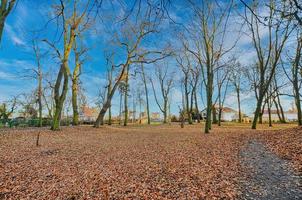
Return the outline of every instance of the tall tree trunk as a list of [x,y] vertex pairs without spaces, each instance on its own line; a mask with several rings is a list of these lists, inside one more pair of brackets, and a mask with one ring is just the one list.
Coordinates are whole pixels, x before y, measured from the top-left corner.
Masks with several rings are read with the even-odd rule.
[[302,113],[301,108],[300,93],[298,83],[297,81],[295,84],[294,82],[295,103],[297,110],[298,125],[301,126],[302,124]]
[[238,88],[236,89],[237,97],[238,109],[239,119],[239,123],[243,122],[242,121],[241,105],[240,100],[240,91]]
[[123,94],[121,91],[120,96],[119,110],[119,125],[121,125],[122,119],[122,104]]
[[210,131],[212,127],[211,128],[212,124],[212,120],[211,117],[212,119],[211,113],[212,115],[212,89],[213,81],[211,77],[212,76],[208,76],[208,83],[206,88],[207,98],[207,110],[206,115],[207,119],[206,117],[205,128],[205,133],[209,133],[209,131]]
[[163,116],[164,114],[164,119],[163,123],[166,124],[167,122],[167,112],[168,112],[167,108],[168,104],[168,99],[165,98],[164,101],[164,109]]
[[267,104],[269,119],[269,127],[272,127],[272,123],[271,110],[271,106],[269,94],[267,94]]
[[[56,82],[54,90],[55,102],[55,108],[52,125],[51,128],[53,130],[59,130],[61,117],[62,112],[68,89],[68,73],[67,73],[65,65],[67,65],[67,61],[64,61],[66,62],[62,64],[60,68]],[[64,77],[64,81],[62,91],[60,95],[60,90],[61,82]]]
[[222,113],[222,109],[223,108],[219,107],[218,114],[218,126],[221,126],[221,121]]
[[125,68],[126,70],[129,64],[128,62],[127,62],[122,69],[118,79],[113,86],[110,92],[110,94],[108,94],[105,102],[96,120],[94,127],[98,128],[102,125],[104,125],[104,117],[107,111],[110,107],[111,105],[111,101],[116,90],[120,84],[120,82],[125,73]]
[[127,126],[128,120],[128,91],[129,87],[128,83],[129,79],[129,66],[128,64],[127,68],[125,84],[125,89],[124,104],[124,126]]
[[197,97],[196,90],[194,92],[195,109],[197,118],[197,122],[200,123],[200,115],[198,105]]
[[[112,125],[112,117],[111,108],[112,106],[110,101],[109,111],[108,116],[108,124],[109,126]],[[108,87],[107,96],[110,94],[112,85],[111,76],[109,79],[109,83]]]
[[148,124],[152,123],[151,122],[150,116],[149,105],[149,101],[148,90],[146,80],[144,69],[143,63],[142,65],[141,63],[142,75],[144,86],[145,94],[146,102],[147,118]]
[[112,118],[111,107],[111,103],[109,107],[108,120],[108,124],[109,126],[112,125]]
[[264,102],[262,106],[261,110],[259,114],[259,124],[263,124],[263,117],[265,106],[266,106],[266,102]]
[[211,123],[216,124],[218,123],[217,116],[217,112],[215,106],[216,105],[212,105],[212,109],[213,121],[213,122]]
[[77,78],[73,78],[72,83],[72,101],[73,117],[73,125],[76,126],[79,124],[79,119],[78,102],[78,82]]
[[186,79],[184,84],[185,90],[185,95],[186,107],[186,111],[188,116],[188,120],[189,124],[192,124],[192,116],[190,111],[189,98],[188,86],[188,82]]
[[302,36],[301,34],[298,38],[297,48],[296,49],[296,53],[292,68],[292,76],[293,76],[292,80],[294,93],[295,103],[297,111],[297,115],[298,123],[299,126],[302,126],[302,115],[300,95],[299,80],[298,75],[299,77],[299,71],[300,69],[300,74],[302,77],[302,70],[299,66],[300,62],[301,62],[302,44]]
[[[261,119],[262,121],[262,116],[263,112],[262,114],[261,112],[263,97],[264,96],[261,91],[261,96],[260,94],[257,102],[256,109],[255,111],[253,120],[252,125],[252,129],[256,129],[258,119]],[[261,114],[261,118],[260,116]]]
[[278,103],[277,103],[275,98],[274,97],[273,101],[276,108],[278,117],[280,122],[282,122],[282,117],[281,117]]
[[39,78],[38,83],[39,81],[38,86],[38,97],[39,113],[39,127],[42,127],[43,123],[42,125],[42,72],[40,66],[38,70],[39,75],[38,80]]
[[80,52],[77,51],[77,43],[75,40],[74,44],[75,62],[75,67],[72,76],[72,100],[73,118],[73,125],[76,126],[79,124],[79,119],[78,100],[79,82],[80,71],[81,69],[80,56]]
[[136,106],[135,97],[135,93],[133,93],[133,107],[132,111],[133,109],[132,119],[132,123],[135,123],[136,121]]
[[282,120],[281,122],[284,123],[286,123],[286,121],[283,108],[281,102],[279,95],[278,93],[277,95],[277,102],[279,106],[280,110],[280,112]]

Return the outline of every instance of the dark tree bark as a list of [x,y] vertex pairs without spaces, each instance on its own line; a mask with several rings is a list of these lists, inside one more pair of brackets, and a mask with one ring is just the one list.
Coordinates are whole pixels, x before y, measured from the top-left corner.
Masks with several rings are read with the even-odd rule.
[[[295,103],[297,110],[298,125],[301,126],[302,124],[302,117],[301,102],[300,95],[299,76],[299,72],[302,54],[302,36],[301,34],[298,38],[298,41],[296,49],[296,53],[293,64],[292,69],[292,79],[293,87],[294,91]],[[302,75],[302,69],[301,72],[301,77]]]

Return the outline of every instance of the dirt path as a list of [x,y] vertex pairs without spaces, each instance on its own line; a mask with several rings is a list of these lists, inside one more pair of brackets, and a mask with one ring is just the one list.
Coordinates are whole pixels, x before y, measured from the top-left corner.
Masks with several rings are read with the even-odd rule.
[[250,140],[245,149],[240,153],[242,165],[248,169],[246,176],[242,178],[242,185],[243,189],[242,199],[256,199],[267,200],[272,199],[279,200],[283,199],[289,200],[302,199],[302,181],[301,177],[295,175],[291,168],[289,168],[287,161],[281,159],[276,155],[266,149],[262,143],[255,140]]

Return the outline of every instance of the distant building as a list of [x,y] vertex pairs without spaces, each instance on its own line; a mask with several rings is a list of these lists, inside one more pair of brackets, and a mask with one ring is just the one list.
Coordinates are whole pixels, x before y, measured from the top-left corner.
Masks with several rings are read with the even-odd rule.
[[[221,121],[235,121],[239,119],[239,115],[237,111],[229,107],[223,107],[222,110],[221,117]],[[218,106],[215,106],[216,114],[216,119],[218,119],[219,112],[218,108],[219,110]],[[201,113],[202,117],[205,118],[206,118],[206,109],[204,109]]]
[[[274,109],[271,109],[271,118],[272,122],[276,122],[280,121],[278,114],[278,111]],[[265,122],[269,122],[269,112],[268,110],[264,110],[262,117],[262,122],[267,123]]]
[[[161,116],[162,115],[158,112],[153,112],[151,113],[150,114],[150,121],[153,122],[157,122],[162,121]],[[146,110],[145,112],[141,112],[140,115],[139,119],[138,117],[139,123],[144,124],[146,124],[148,122],[148,118]]]
[[79,115],[79,120],[83,122],[92,122],[96,121],[97,118],[99,113],[98,111],[99,110],[95,108],[91,108],[87,106],[83,106],[80,110]]
[[[284,116],[286,121],[290,122],[293,121],[297,121],[298,117],[297,116],[297,110],[293,102],[292,105],[292,109],[291,107],[288,111],[284,111]],[[279,115],[278,114],[278,110],[274,109],[271,109],[271,118],[272,122],[276,122],[280,121]],[[268,110],[264,110],[262,118],[263,123],[264,122],[268,122],[269,120],[269,114]],[[280,113],[279,113],[280,115],[282,114]]]
[[284,113],[285,117],[287,121],[296,121],[298,120],[297,111],[296,107],[295,107],[294,103],[290,104],[292,105],[292,108],[285,112]]
[[151,116],[151,121],[161,121],[161,116],[159,112],[152,112],[150,118]]
[[[229,107],[223,107],[222,109],[221,120],[224,121],[234,121],[238,119],[239,117],[237,116],[239,116],[237,111]],[[217,110],[217,115],[218,113],[218,108]]]

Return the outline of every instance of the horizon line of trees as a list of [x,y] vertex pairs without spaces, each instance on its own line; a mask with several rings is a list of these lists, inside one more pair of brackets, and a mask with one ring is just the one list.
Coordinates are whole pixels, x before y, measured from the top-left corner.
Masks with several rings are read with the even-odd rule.
[[[302,8],[297,0],[272,0],[247,2],[243,0],[226,2],[222,6],[221,2],[203,0],[199,3],[189,0],[185,1],[188,11],[188,16],[184,15],[185,20],[180,23],[171,18],[169,7],[172,3],[168,0],[137,1],[130,7],[122,5],[112,5],[123,12],[109,14],[101,7],[111,2],[92,0],[81,1],[77,0],[70,1],[59,0],[54,5],[47,26],[53,25],[60,34],[54,40],[46,35],[33,38],[31,47],[37,66],[24,72],[24,77],[36,81],[37,89],[22,102],[24,110],[35,114],[39,120],[39,126],[42,126],[43,110],[52,120],[51,130],[59,130],[63,113],[68,111],[70,104],[73,115],[72,124],[75,126],[79,124],[79,108],[87,102],[81,77],[86,63],[90,62],[89,53],[91,48],[86,38],[102,23],[111,24],[112,28],[95,35],[107,37],[106,41],[107,47],[104,53],[106,62],[106,83],[102,86],[93,86],[99,88],[98,99],[95,103],[99,106],[100,111],[94,125],[97,128],[104,125],[106,113],[109,117],[108,124],[112,125],[112,106],[113,98],[119,98],[120,117],[123,111],[123,125],[127,127],[129,116],[129,104],[133,103],[133,110],[145,104],[148,122],[150,125],[150,95],[153,95],[154,103],[163,115],[163,123],[167,123],[169,118],[173,101],[172,90],[179,87],[182,94],[182,101],[178,103],[181,120],[187,119],[189,124],[193,124],[192,117],[202,110],[201,102],[206,112],[204,133],[209,133],[213,124],[221,125],[224,104],[231,91],[236,95],[239,122],[243,122],[242,99],[243,92],[254,92],[256,105],[251,129],[256,129],[258,123],[262,123],[263,112],[267,109],[269,116],[269,126],[272,126],[272,109],[276,108],[280,122],[286,122],[281,96],[288,96],[294,98],[297,113],[298,125],[302,125],[301,96],[302,70],[301,61],[302,45],[301,18]],[[251,42],[250,48],[255,52],[254,62],[248,65],[238,62],[238,44],[244,36]],[[0,26],[0,42],[6,18],[17,3],[13,0],[1,1]],[[0,119],[5,120],[15,111],[19,96],[7,104],[0,106]],[[50,59],[56,67],[49,72],[43,71],[43,59]],[[232,25],[234,17],[241,20],[235,35]],[[288,87],[292,89],[291,93],[284,92]],[[200,115],[197,115],[197,123],[201,121]],[[133,102],[128,102],[131,95]],[[35,111],[35,104],[39,108]]]

